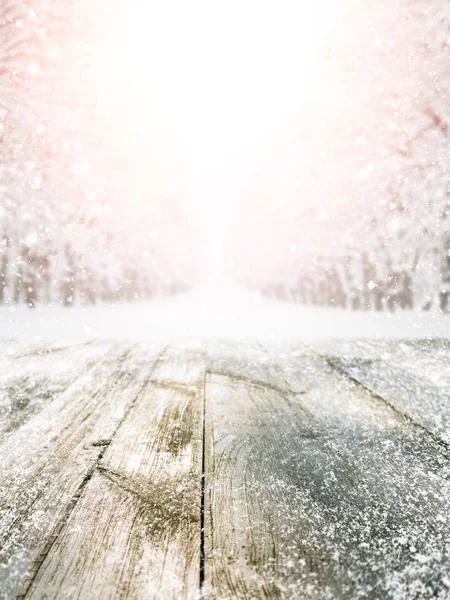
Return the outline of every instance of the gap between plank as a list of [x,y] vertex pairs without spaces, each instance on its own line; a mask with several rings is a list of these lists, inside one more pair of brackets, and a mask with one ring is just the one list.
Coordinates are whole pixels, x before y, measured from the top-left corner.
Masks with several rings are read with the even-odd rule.
[[206,390],[207,370],[205,369],[203,392],[203,416],[202,439],[202,454],[201,477],[201,496],[200,519],[200,557],[199,580],[200,589],[199,594],[200,600],[204,600],[205,568],[205,563],[206,559],[205,554],[205,522],[206,500],[206,484],[205,480],[206,474]]
[[[16,600],[25,600],[29,595],[41,567],[51,550],[64,527],[67,523],[72,513],[79,501],[84,490],[97,470],[102,459],[107,449],[112,442],[119,429],[128,416],[130,412],[135,405],[142,392],[147,386],[150,381],[155,370],[169,346],[165,346],[159,354],[154,362],[150,372],[141,387],[124,412],[123,416],[118,422],[111,436],[108,440],[102,440],[102,447],[94,463],[87,473],[71,499],[67,505],[64,513],[57,523],[52,532],[49,536],[41,552],[33,563],[29,579],[24,582],[24,592],[16,596]],[[131,351],[131,349],[124,354],[120,364],[123,364]]]
[[105,444],[96,459],[94,464],[85,476],[83,480],[67,505],[63,515],[59,520],[47,539],[46,543],[41,552],[33,563],[29,579],[25,581],[25,589],[23,593],[17,596],[17,600],[25,600],[29,593],[35,581],[41,567],[51,550],[64,527],[67,523],[83,492],[93,475],[109,444]]
[[414,426],[427,433],[440,448],[448,460],[450,460],[450,445],[433,432],[423,425],[414,420],[414,418],[402,411],[392,403],[363,383],[358,379],[350,374],[344,369],[338,366],[333,359],[326,355],[320,353],[310,346],[302,342],[302,345],[324,361],[335,371],[365,391],[369,393],[372,397],[386,405],[397,414]]
[[448,459],[450,459],[450,445],[433,432],[423,425],[414,420],[411,416],[399,409],[393,404],[364,384],[355,377],[351,375],[345,370],[335,364],[333,360],[322,356],[329,366],[362,389],[371,394],[371,396],[389,406],[395,413],[408,421],[414,426],[427,433],[441,449]]

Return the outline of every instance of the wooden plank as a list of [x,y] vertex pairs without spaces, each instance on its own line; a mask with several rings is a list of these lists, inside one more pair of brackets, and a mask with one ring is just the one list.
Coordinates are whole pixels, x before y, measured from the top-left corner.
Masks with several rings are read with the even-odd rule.
[[108,355],[52,402],[11,435],[0,447],[0,463],[2,467],[2,487],[0,491],[0,588],[4,598],[12,598],[26,591],[50,545],[54,542],[58,529],[68,516],[80,492],[105,448],[104,444],[110,439],[123,419],[151,372],[152,363],[160,349],[159,345],[152,347],[111,344]]
[[0,443],[4,441],[5,436],[16,430],[33,416],[54,400],[97,362],[97,360],[109,350],[111,345],[96,343],[94,344],[78,344],[73,346],[29,348],[7,355],[0,365]]
[[[30,340],[10,339],[0,338],[0,374],[6,370],[18,359],[31,359],[43,357],[50,355],[54,356],[71,348],[73,344],[68,343],[52,342],[30,343]],[[77,346],[99,346],[104,345],[100,342],[86,342]]]
[[[208,361],[208,365],[213,365],[214,369],[214,373],[218,375],[222,374],[232,378],[237,381],[248,381],[255,385],[259,384],[264,387],[276,387],[283,384],[273,376],[271,369],[269,368],[270,358],[262,345],[254,342],[250,343],[245,341],[225,340],[216,340],[208,344],[208,349],[207,353]],[[288,347],[283,343],[280,348]]]
[[450,345],[449,340],[432,340],[370,341],[331,341],[314,345],[320,353],[327,356],[329,362],[372,391],[382,397],[398,410],[434,434],[446,443],[450,444]]
[[[205,598],[369,598],[404,599],[446,598],[450,593],[450,556],[448,552],[450,541],[450,462],[442,447],[425,431],[350,380],[313,352],[299,348],[272,348],[267,353],[266,369],[270,386],[261,385],[260,363],[256,364],[256,385],[252,384],[252,364],[247,355],[242,357],[246,368],[236,378],[235,363],[230,363],[230,374],[226,375],[226,358],[219,361],[220,374],[215,374],[215,361],[209,361],[206,385],[207,429],[205,564]],[[249,355],[257,355],[253,347]]]
[[449,371],[445,363],[450,357],[450,340],[440,338],[430,339],[338,339],[326,339],[306,340],[304,345],[313,349],[322,356],[333,357],[358,358],[362,360],[388,360],[398,363],[423,363],[432,370],[439,364],[446,367],[447,376],[449,376]]
[[130,599],[197,599],[199,591],[200,555],[200,534],[204,377],[204,351],[198,344],[178,344],[171,347],[158,362],[149,381],[125,421],[121,425],[100,462],[96,473],[86,487],[79,502],[40,569],[27,597],[53,599],[69,597],[76,589],[76,597],[95,599],[123,598]]

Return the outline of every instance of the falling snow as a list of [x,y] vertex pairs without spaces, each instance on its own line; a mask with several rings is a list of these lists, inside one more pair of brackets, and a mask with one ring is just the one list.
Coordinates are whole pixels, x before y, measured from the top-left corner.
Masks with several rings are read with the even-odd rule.
[[168,1],[163,3],[92,0],[0,0],[0,459],[3,481],[0,491],[0,600],[16,598],[234,599],[450,600],[450,65],[450,6],[447,0],[406,0],[358,3],[342,0],[267,2],[232,0],[222,3]]

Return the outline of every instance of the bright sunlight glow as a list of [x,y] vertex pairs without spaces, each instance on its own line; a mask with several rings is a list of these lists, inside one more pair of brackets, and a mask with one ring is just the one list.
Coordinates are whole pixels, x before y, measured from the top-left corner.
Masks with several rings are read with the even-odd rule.
[[160,143],[160,153],[172,152],[162,144],[172,144],[183,157],[191,180],[191,213],[208,233],[210,260],[219,261],[236,202],[264,142],[268,142],[272,132],[289,120],[289,115],[300,110],[316,72],[316,63],[325,39],[337,17],[336,1],[320,0],[316,2],[237,0],[218,2],[201,0],[152,2],[141,0],[126,2],[113,0],[108,11],[100,16],[102,27],[91,26],[96,52],[89,59],[89,68],[83,76],[95,90],[101,105],[105,107],[105,127],[109,129],[114,142],[124,148],[129,155],[141,161],[148,144]]

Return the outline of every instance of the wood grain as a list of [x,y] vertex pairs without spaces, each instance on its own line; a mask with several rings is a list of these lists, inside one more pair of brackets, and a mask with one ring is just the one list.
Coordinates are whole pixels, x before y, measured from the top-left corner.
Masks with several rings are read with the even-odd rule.
[[[314,352],[284,345],[281,349],[273,346],[266,352],[265,370],[271,385],[265,387],[261,375],[261,348],[234,357],[227,370],[226,357],[218,360],[220,374],[215,373],[217,350],[209,362],[206,389],[208,411],[210,420],[206,476],[207,486],[205,592],[206,598],[402,598],[415,599],[448,597],[450,560],[448,552],[450,503],[449,458],[438,444],[422,429],[337,371]],[[255,360],[255,385],[251,383]]]
[[4,441],[5,437],[19,428],[28,420],[59,396],[79,378],[83,376],[99,359],[109,351],[109,345],[98,343],[94,344],[80,344],[69,346],[24,347],[18,351],[10,347],[0,363],[0,444]]
[[128,416],[121,425],[100,462],[97,470],[41,568],[27,597],[33,598],[148,599],[177,599],[198,598],[200,559],[200,527],[204,354],[202,347],[196,344],[179,344],[172,347],[161,356]]
[[432,340],[369,341],[363,340],[353,341],[322,341],[314,345],[318,352],[326,356],[330,363],[373,392],[382,397],[394,407],[431,432],[447,444],[450,444],[450,344],[448,340],[436,339]]
[[59,526],[70,512],[74,499],[104,450],[103,441],[110,439],[148,377],[152,359],[160,349],[140,348],[117,344],[110,347],[107,357],[100,361],[59,396],[6,439],[0,447],[0,463],[2,467],[2,485],[0,493],[0,598],[13,598],[24,593],[27,589],[55,537]]
[[[205,599],[328,599],[447,600],[450,596],[450,456],[446,446],[447,388],[450,384],[450,343],[443,341],[323,341],[310,348],[297,342],[264,344],[218,340],[174,343],[164,350],[161,344],[122,344],[112,343],[46,348],[7,341],[0,357],[0,427],[4,427],[0,450],[2,485],[0,491],[0,599],[198,599],[200,591]],[[12,383],[30,399],[21,414],[9,421],[7,386]],[[46,399],[40,389],[54,390]]]

